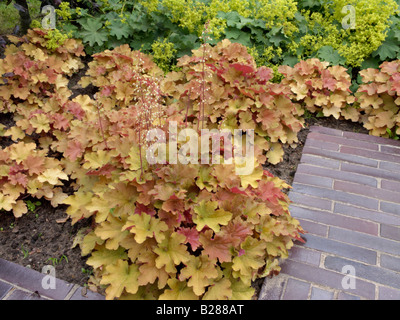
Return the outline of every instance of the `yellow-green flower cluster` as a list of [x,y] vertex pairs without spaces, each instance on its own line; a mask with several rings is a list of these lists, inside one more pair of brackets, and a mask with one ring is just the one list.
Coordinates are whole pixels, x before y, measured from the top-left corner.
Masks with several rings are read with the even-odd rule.
[[53,51],[62,45],[63,45],[66,40],[72,36],[71,34],[65,34],[60,31],[57,29],[51,29],[53,30],[48,30],[47,35],[43,36],[47,39],[46,48],[52,51]]
[[162,0],[158,1],[150,0],[142,0],[141,3],[151,12],[161,10],[166,10],[172,21],[187,29],[191,32],[196,32],[199,36],[203,29],[204,24],[207,20],[210,32],[217,39],[221,36],[226,26],[226,21],[218,17],[218,12],[226,12],[235,11],[244,17],[250,17],[266,21],[266,27],[271,28],[275,26],[282,26],[286,35],[290,36],[297,31],[296,24],[292,21],[297,11],[296,1],[292,0],[209,0],[204,2],[197,0]]
[[173,59],[177,51],[174,47],[174,44],[166,39],[162,41],[158,40],[153,43],[151,47],[152,47],[152,53],[154,61],[164,72],[166,72],[170,71],[172,59]]
[[[386,32],[390,24],[389,20],[391,16],[395,14],[398,8],[397,3],[393,0],[371,1],[369,0],[334,0],[324,7],[324,12],[314,12],[304,11],[302,12],[308,23],[308,29],[314,31],[303,36],[299,44],[305,48],[304,52],[304,56],[308,56],[317,51],[324,46],[330,46],[337,50],[346,60],[348,65],[355,66],[360,66],[363,61],[373,52],[378,49],[386,37]],[[348,5],[354,6],[355,14],[355,29],[347,28],[343,28],[342,21],[350,11],[342,13],[342,9]]]
[[59,4],[59,9],[57,9],[55,10],[57,15],[61,17],[62,17],[63,20],[66,21],[70,20],[72,16],[70,5],[70,3],[68,2],[61,2],[60,6]]

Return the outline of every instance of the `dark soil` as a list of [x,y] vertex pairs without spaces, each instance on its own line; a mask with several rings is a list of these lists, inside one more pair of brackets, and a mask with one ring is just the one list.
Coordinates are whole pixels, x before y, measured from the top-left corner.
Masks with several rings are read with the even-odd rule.
[[[0,258],[31,268],[40,272],[45,265],[55,265],[56,278],[84,286],[88,279],[88,273],[83,271],[91,269],[86,264],[86,257],[82,257],[79,246],[71,248],[78,231],[90,225],[90,219],[79,222],[72,226],[70,220],[66,220],[65,205],[54,209],[47,200],[40,199],[41,204],[34,212],[30,212],[16,220],[11,212],[0,212]],[[298,165],[310,125],[318,125],[348,131],[368,133],[360,124],[349,121],[339,121],[333,118],[311,118],[306,120],[306,127],[298,134],[299,142],[296,148],[284,147],[285,152],[283,161],[277,165],[266,165],[265,168],[275,175],[291,185]],[[96,91],[94,87],[90,86],[84,89],[80,88],[77,83],[86,70],[84,69],[70,79],[69,87],[73,92],[72,98],[79,94],[87,94],[92,97]],[[0,114],[0,122],[8,128],[14,124],[10,114]],[[263,278],[253,283],[256,290],[256,299],[263,282]],[[12,142],[7,138],[1,137],[1,147],[8,146]],[[3,44],[0,37],[0,59],[2,54]],[[91,58],[86,58],[86,64]]]
[[[83,221],[72,226],[65,212],[65,206],[60,206],[54,209],[48,201],[40,200],[41,204],[34,212],[29,212],[17,220],[10,212],[0,214],[0,257],[4,259],[33,269],[41,272],[43,267],[47,265],[54,265],[56,272],[56,277],[65,281],[83,286],[88,281],[88,274],[81,269],[90,270],[86,263],[86,258],[82,257],[79,246],[72,248],[73,241],[79,229],[86,227],[90,224],[89,220]],[[33,203],[38,199],[32,199]]]

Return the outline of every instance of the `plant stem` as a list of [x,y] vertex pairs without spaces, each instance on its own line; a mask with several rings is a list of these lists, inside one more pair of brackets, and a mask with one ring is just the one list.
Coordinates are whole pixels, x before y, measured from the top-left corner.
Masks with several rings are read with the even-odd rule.
[[109,150],[105,136],[104,131],[103,129],[101,119],[99,106],[97,101],[96,107],[97,106],[98,117],[99,119],[99,124],[103,139],[104,142],[107,150]]

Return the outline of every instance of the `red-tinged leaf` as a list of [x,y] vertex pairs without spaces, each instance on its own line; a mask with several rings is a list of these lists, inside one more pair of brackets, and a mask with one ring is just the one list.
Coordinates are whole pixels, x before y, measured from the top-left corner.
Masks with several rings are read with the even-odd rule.
[[220,234],[216,234],[212,238],[213,233],[212,230],[208,230],[204,233],[200,233],[200,238],[199,236],[200,241],[204,248],[203,253],[208,255],[212,259],[217,259],[221,262],[231,262],[232,258],[232,253],[231,255],[230,248],[232,247],[232,243],[230,238],[225,236],[221,236]]
[[167,201],[163,202],[162,207],[162,209],[168,212],[171,212],[175,214],[178,213],[183,213],[185,206],[184,201],[175,196],[175,194],[174,193]]
[[246,75],[250,73],[254,73],[255,71],[254,67],[252,66],[242,64],[238,63],[234,63],[230,65],[232,67],[239,71],[241,71],[243,75]]
[[[16,163],[11,166],[10,165],[9,174],[12,175],[13,175],[19,172],[24,170],[24,167],[22,163],[18,164],[17,165]],[[25,158],[24,162],[26,160]]]
[[264,109],[257,115],[257,121],[262,123],[264,128],[266,129],[270,128],[274,128],[277,127],[278,123],[277,118],[277,114],[274,110]]
[[184,243],[189,243],[193,251],[196,251],[197,249],[201,244],[199,240],[199,235],[200,233],[195,229],[197,228],[192,228],[180,227],[177,231],[177,233],[179,233],[185,236],[186,238],[186,242]]
[[60,114],[57,113],[57,114],[52,115],[53,125],[54,128],[57,129],[63,130],[67,130],[69,126],[69,121],[64,115]]
[[25,174],[18,172],[20,173],[12,174],[14,175],[9,175],[9,180],[11,184],[15,185],[19,184],[25,188],[27,187],[28,181],[27,177]]
[[169,229],[174,229],[174,228],[179,226],[184,220],[184,216],[182,214],[178,213],[176,214],[162,210],[159,210],[158,213],[159,218],[163,221],[168,225]]
[[143,212],[153,217],[154,215],[155,217],[156,212],[153,208],[149,208],[149,207],[140,203],[137,203],[136,206],[135,210],[135,214],[141,214]]
[[226,226],[222,228],[221,232],[226,238],[230,238],[231,242],[233,246],[238,247],[246,238],[248,236],[252,234],[252,230],[244,221],[239,218],[238,218],[233,221],[232,221]]
[[382,71],[390,75],[392,75],[395,73],[400,72],[400,63],[397,59],[397,61],[392,61],[390,62],[386,61],[383,63],[382,63],[380,67]]
[[103,88],[100,93],[102,96],[107,97],[109,96],[114,92],[115,86],[107,86],[103,87]]
[[359,88],[359,92],[365,92],[369,94],[367,95],[372,95],[376,93],[377,93],[378,88],[378,84],[376,83],[372,83],[368,84],[365,84],[360,86]]
[[276,184],[272,181],[267,181],[261,180],[263,181],[260,181],[257,189],[256,192],[260,198],[264,201],[268,201],[274,204],[278,204],[278,199],[280,199],[284,196],[281,190],[274,185]]
[[69,101],[66,106],[68,111],[69,112],[73,114],[78,120],[82,120],[85,114],[85,112],[78,103],[71,101]]
[[46,169],[45,166],[45,158],[43,157],[41,157],[29,155],[29,156],[23,161],[24,169],[28,170],[30,176],[35,174],[39,175],[40,174]]
[[263,174],[268,177],[274,177],[274,175],[269,171],[265,169],[264,170]]
[[323,81],[323,85],[325,89],[326,88],[332,91],[333,91],[337,88],[336,87],[337,80],[336,80],[333,78],[328,70],[322,70],[321,72],[321,76]]
[[107,164],[100,168],[95,170],[91,170],[86,173],[88,175],[102,176],[110,178],[112,176],[112,172],[116,169],[112,164]]
[[273,76],[273,72],[272,69],[268,68],[264,66],[259,67],[256,74],[260,81],[264,83],[269,81],[271,80]]
[[83,153],[84,149],[79,141],[75,140],[71,140],[73,141],[69,141],[67,145],[67,148],[64,154],[69,160],[74,161],[79,157],[81,157]]
[[230,190],[232,193],[239,194],[247,195],[247,193],[245,191],[241,190],[237,187],[233,187],[235,188],[231,188]]

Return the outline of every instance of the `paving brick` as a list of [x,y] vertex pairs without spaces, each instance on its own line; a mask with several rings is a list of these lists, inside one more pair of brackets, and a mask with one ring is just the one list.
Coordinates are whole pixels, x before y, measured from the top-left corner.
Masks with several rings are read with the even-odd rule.
[[296,172],[294,180],[299,183],[310,185],[323,187],[328,188],[332,188],[333,183],[333,179],[325,177],[318,176],[306,174],[304,174]]
[[328,291],[320,288],[314,287],[313,287],[311,291],[310,301],[311,300],[333,300],[334,296],[334,292],[332,291]]
[[340,161],[321,157],[303,153],[301,158],[300,163],[308,163],[306,164],[322,167],[334,169],[339,169],[340,167]]
[[400,215],[400,205],[395,203],[391,203],[382,201],[380,203],[380,210],[384,212],[390,213],[398,215]]
[[327,237],[328,231],[328,227],[329,226],[318,223],[312,221],[304,220],[300,218],[296,217],[297,221],[298,220],[305,231],[311,234],[318,235],[323,237]]
[[[363,248],[346,243],[334,240],[313,235],[307,234],[302,237],[307,241],[303,246],[306,248],[309,248],[323,252],[333,254],[344,257],[371,264],[376,264],[377,258],[377,253],[374,251],[369,249]],[[343,241],[343,238],[338,240]]]
[[371,152],[370,150],[366,150],[352,147],[345,146],[341,146],[340,151],[341,153],[359,156],[368,158],[369,159],[373,159],[387,161],[391,162],[400,163],[400,156],[379,152]]
[[314,139],[310,138],[310,134],[308,135],[305,146],[317,148],[324,150],[339,151],[339,144],[335,143],[328,142],[324,141],[317,140],[317,136],[316,139]]
[[307,300],[311,284],[306,282],[297,280],[295,279],[289,278],[286,287],[282,300]]
[[282,296],[287,279],[287,275],[280,273],[280,274],[271,278],[267,277],[264,281],[261,291],[259,295],[258,300],[280,300]]
[[400,300],[400,290],[395,289],[391,288],[383,287],[378,287],[378,299],[381,300]]
[[[334,209],[333,212],[343,214],[349,216],[357,217],[363,219],[373,221],[379,223],[383,223],[395,225],[400,225],[400,216],[380,212],[376,210],[370,210],[336,202],[334,205]],[[398,208],[400,209],[400,204]],[[398,214],[400,215],[400,210]]]
[[372,167],[377,168],[378,164],[378,161],[364,157],[348,154],[326,150],[322,150],[317,148],[308,147],[306,145],[303,149],[303,153],[313,155],[325,157],[331,159],[350,162],[351,163],[359,164]]
[[290,199],[293,203],[302,205],[306,205],[313,208],[319,209],[326,210],[330,211],[332,209],[333,201],[329,200],[298,193],[294,192],[295,191],[290,191],[289,196]]
[[37,291],[41,295],[52,299],[59,300],[63,300],[70,290],[72,289],[73,285],[59,279],[56,279],[56,289],[44,289],[42,286],[42,280],[46,275],[36,271],[2,259],[0,257],[0,278],[10,283],[16,284],[18,286],[26,289],[33,292]]
[[364,141],[368,141],[372,143],[375,143],[385,145],[389,145],[398,146],[400,142],[386,138],[369,135],[357,133],[349,132],[343,132],[343,136],[347,138],[349,138]]
[[344,289],[342,286],[342,280],[345,275],[334,271],[324,269],[288,259],[284,261],[281,265],[282,269],[281,272],[293,277],[319,285],[328,287],[334,289],[342,290],[346,292],[352,293],[371,300],[375,298],[375,285],[369,282],[361,280],[357,280],[357,285],[355,289]]
[[321,253],[317,251],[308,249],[304,247],[299,246],[295,246],[290,249],[289,254],[290,259],[291,259],[309,264],[317,266],[319,266],[321,258]]
[[338,294],[337,299],[340,300],[359,300],[362,299],[358,296],[350,294],[340,291]]
[[310,126],[310,132],[318,132],[324,134],[336,136],[342,136],[343,134],[344,133],[340,130],[335,129],[331,128],[324,127],[318,126]]
[[358,139],[352,139],[339,136],[326,135],[326,134],[312,132],[308,134],[307,139],[307,141],[310,137],[317,140],[336,144],[349,146],[356,147],[369,150],[379,151],[379,146],[378,144],[367,141],[361,141]]
[[377,210],[379,206],[379,201],[376,199],[372,199],[368,197],[349,194],[350,193],[340,191],[327,189],[323,188],[304,185],[293,182],[293,190],[296,192],[310,195],[326,199],[329,199],[342,202],[351,204],[365,208]]
[[105,297],[102,295],[98,293],[93,292],[89,290],[88,290],[85,292],[83,292],[83,287],[79,287],[74,293],[69,300],[105,300]]
[[339,257],[331,256],[327,256],[325,259],[324,264],[326,268],[334,271],[341,272],[344,266],[349,265],[353,266],[355,270],[356,283],[356,287],[359,278],[363,279],[368,280],[395,288],[400,289],[400,274],[393,271],[374,266],[369,265],[349,260]]
[[33,293],[24,291],[17,289],[18,290],[14,290],[7,298],[7,300],[49,300],[39,296],[37,293]]
[[376,223],[370,221],[366,221],[361,219],[349,217],[324,211],[318,210],[313,210],[306,208],[299,207],[291,204],[290,209],[291,214],[295,217],[313,221],[321,223],[332,226],[336,226],[356,231],[368,233],[374,235],[378,235],[378,231],[379,225]]
[[384,189],[393,191],[397,191],[400,192],[400,181],[384,180],[382,180],[381,183],[381,188]]
[[387,170],[369,167],[367,166],[348,163],[342,163],[341,167],[341,171],[353,173],[356,173],[368,176],[374,177],[391,180],[395,180],[400,181],[400,173],[395,172]]
[[[400,227],[390,225],[382,224],[381,226],[381,230],[380,234],[382,237],[394,240],[400,241]],[[400,242],[399,245],[400,247]]]
[[345,241],[350,244],[353,244],[358,246],[392,254],[396,255],[400,255],[400,247],[399,242],[387,239],[366,234],[335,227],[331,227],[329,230],[329,238],[334,240]]
[[382,161],[379,164],[379,168],[390,171],[393,171],[400,172],[400,164],[390,162],[386,162]]
[[397,257],[384,254],[381,254],[380,259],[380,263],[381,267],[382,267],[398,272],[400,272],[400,257]]
[[4,298],[9,291],[13,288],[13,286],[9,284],[2,281],[0,281],[0,300]]
[[380,149],[381,152],[395,155],[400,155],[400,147],[396,147],[392,146],[382,145]]
[[340,180],[344,181],[355,182],[362,184],[368,185],[372,187],[377,187],[377,180],[376,178],[364,175],[356,174],[349,172],[345,172],[318,167],[306,164],[300,164],[296,171],[296,177],[299,173],[312,175],[322,177],[327,177],[332,178],[336,180]]
[[343,181],[334,181],[334,190],[337,190],[357,194],[379,199],[393,202],[400,203],[400,193],[387,190],[384,190],[354,183]]

